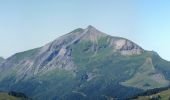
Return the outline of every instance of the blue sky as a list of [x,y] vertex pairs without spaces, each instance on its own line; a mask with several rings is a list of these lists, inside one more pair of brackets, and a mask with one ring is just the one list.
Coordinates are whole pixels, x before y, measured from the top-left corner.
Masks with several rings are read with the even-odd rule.
[[0,44],[1,48],[0,51],[0,56],[7,58],[15,53],[42,46],[47,43],[64,34],[69,32],[78,27],[86,28],[89,24],[104,32],[113,36],[119,36],[127,38],[133,41],[138,44],[143,48],[147,50],[153,50],[159,53],[161,57],[165,59],[170,61],[170,44],[169,46],[170,40],[170,0],[0,0]]

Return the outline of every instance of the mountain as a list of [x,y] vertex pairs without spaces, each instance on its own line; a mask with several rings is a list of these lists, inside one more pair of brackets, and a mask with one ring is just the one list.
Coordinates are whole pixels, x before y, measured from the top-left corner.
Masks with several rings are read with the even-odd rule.
[[85,29],[79,28],[72,31],[41,47],[26,51],[14,54],[14,55],[8,58],[0,64],[0,90],[5,91],[18,91],[24,93],[30,97],[36,100],[62,100],[60,99],[69,100],[71,99],[76,100],[82,100],[111,99],[115,98],[120,99],[124,99],[132,95],[137,94],[146,90],[151,89],[164,87],[169,86],[170,78],[170,62],[163,60],[156,52],[150,51],[145,50],[135,43],[127,39],[119,37],[114,37],[101,32],[92,26],[89,26]]

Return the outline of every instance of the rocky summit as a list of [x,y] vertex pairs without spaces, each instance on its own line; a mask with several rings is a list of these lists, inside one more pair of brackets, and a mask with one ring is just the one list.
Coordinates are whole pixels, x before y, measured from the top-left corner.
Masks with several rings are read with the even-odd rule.
[[131,96],[149,89],[151,89],[169,86],[170,76],[170,62],[163,60],[157,53],[150,51],[145,50],[135,43],[127,39],[120,37],[114,37],[100,31],[90,25],[86,29],[79,28],[72,31],[41,47],[26,51],[17,53],[0,63],[0,90],[7,91],[11,90],[21,92],[36,100],[93,100],[97,99],[101,100],[106,99],[125,99]]

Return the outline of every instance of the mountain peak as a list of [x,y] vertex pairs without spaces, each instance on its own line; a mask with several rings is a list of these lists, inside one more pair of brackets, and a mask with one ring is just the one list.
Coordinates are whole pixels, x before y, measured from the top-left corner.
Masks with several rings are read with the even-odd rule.
[[86,28],[89,29],[94,29],[96,28],[91,25],[90,25]]
[[90,25],[84,30],[82,39],[93,41],[93,42],[98,40],[98,39],[102,37],[107,36],[106,34],[98,30],[94,27]]
[[95,26],[90,25],[84,30],[88,30],[87,31],[92,33],[96,32],[97,33],[102,33],[94,27]]

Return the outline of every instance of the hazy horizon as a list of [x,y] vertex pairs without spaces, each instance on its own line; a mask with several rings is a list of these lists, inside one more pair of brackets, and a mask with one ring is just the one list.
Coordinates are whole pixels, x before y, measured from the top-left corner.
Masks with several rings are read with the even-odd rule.
[[0,47],[1,45],[0,56],[1,56],[6,58],[16,53],[35,48],[42,46],[55,39],[77,28],[86,28],[89,24],[95,27],[99,30],[110,35],[123,37],[131,40],[139,45],[146,50],[151,50],[155,51],[163,58],[170,61],[170,56],[169,52],[170,50],[170,46],[168,46],[170,42],[170,28],[169,30],[170,22],[170,6],[169,8],[170,1],[166,0],[159,1],[157,0],[137,0],[131,0],[127,1],[123,0],[118,1],[116,0],[103,0],[99,1],[95,0],[85,0],[87,1],[79,0],[72,0],[68,1],[64,0],[47,0],[49,1],[41,0],[31,0],[27,1],[17,0],[8,0],[4,1],[0,1],[0,10],[1,14],[0,19]]

